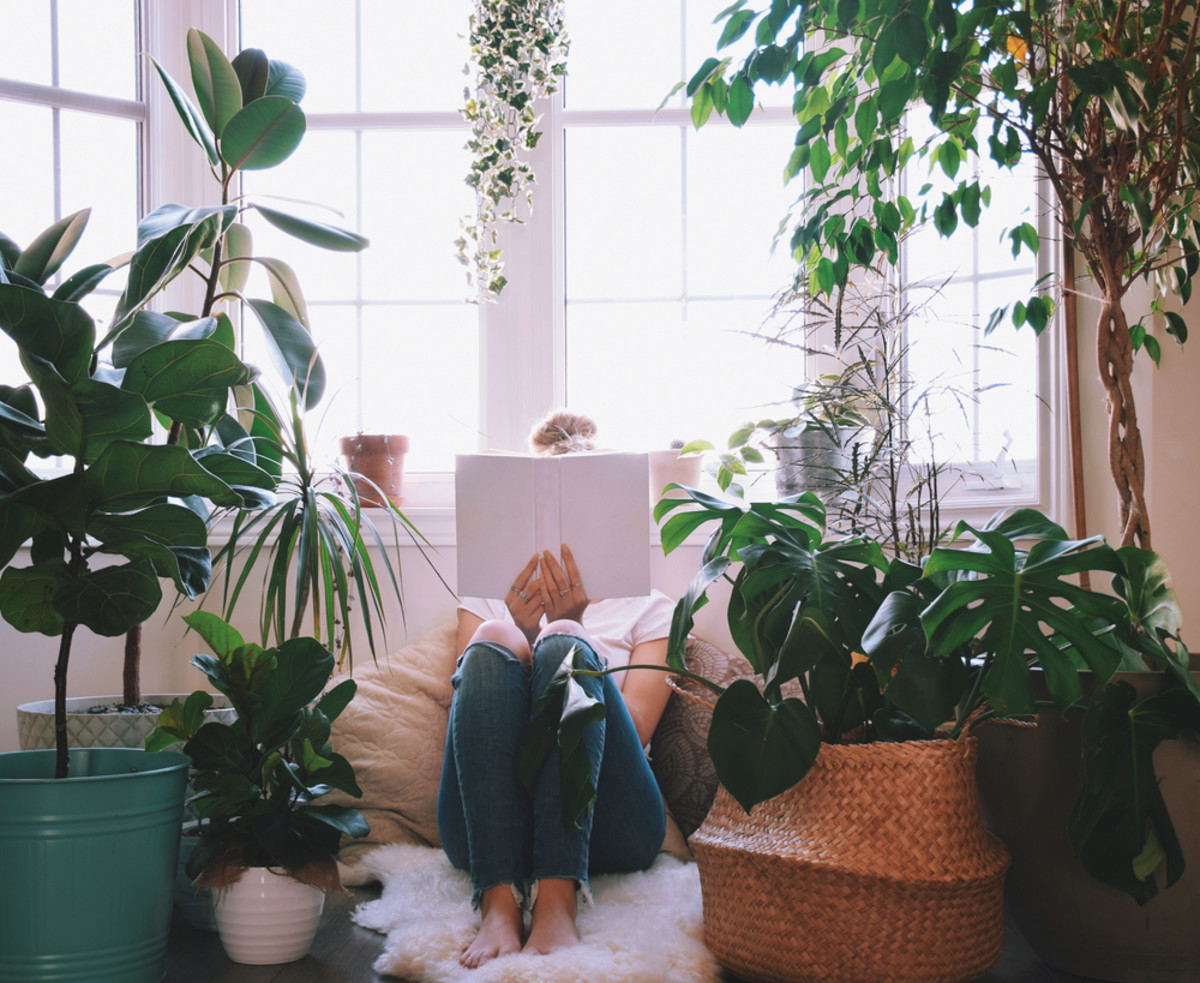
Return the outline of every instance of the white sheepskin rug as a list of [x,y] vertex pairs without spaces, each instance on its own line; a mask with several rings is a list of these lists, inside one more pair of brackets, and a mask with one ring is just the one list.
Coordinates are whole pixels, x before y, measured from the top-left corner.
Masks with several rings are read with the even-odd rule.
[[424,982],[465,981],[472,983],[604,983],[663,983],[667,981],[719,981],[720,968],[702,941],[701,895],[697,867],[662,854],[648,872],[592,878],[593,906],[581,905],[577,921],[582,944],[548,955],[515,954],[497,958],[472,971],[459,966],[458,957],[474,937],[480,921],[470,905],[471,889],[468,875],[454,869],[440,849],[411,845],[390,845],[371,852],[364,862],[383,884],[383,896],[358,908],[353,918],[358,924],[388,935],[384,951],[373,966],[378,973]]

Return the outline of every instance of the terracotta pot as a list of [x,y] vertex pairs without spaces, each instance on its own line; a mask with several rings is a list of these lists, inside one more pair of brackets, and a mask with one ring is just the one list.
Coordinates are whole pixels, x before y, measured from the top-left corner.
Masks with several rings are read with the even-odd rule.
[[[1005,889],[1008,907],[1023,935],[1041,960],[1053,968],[1092,979],[1132,983],[1192,983],[1200,978],[1200,934],[1196,932],[1200,900],[1200,746],[1185,740],[1166,741],[1157,748],[1153,761],[1164,798],[1181,843],[1187,866],[1180,880],[1141,907],[1124,893],[1094,880],[1074,857],[1067,836],[1068,817],[1081,780],[1080,726],[1082,711],[1064,716],[1048,711],[1036,727],[997,723],[979,728],[979,788],[985,824],[1006,842],[1014,858]],[[1161,673],[1118,673],[1144,696],[1161,687]]]
[[405,455],[410,447],[408,436],[389,434],[360,434],[341,438],[341,449],[348,469],[352,474],[360,500],[365,505],[382,506],[376,486],[391,503],[398,506],[403,501],[402,486]]

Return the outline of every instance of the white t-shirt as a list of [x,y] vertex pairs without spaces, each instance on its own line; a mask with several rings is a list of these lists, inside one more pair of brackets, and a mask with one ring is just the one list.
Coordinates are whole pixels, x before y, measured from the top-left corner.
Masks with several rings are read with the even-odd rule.
[[[653,592],[646,597],[602,599],[590,602],[583,616],[582,623],[592,640],[597,651],[610,669],[628,665],[632,651],[638,644],[668,637],[675,603],[666,595],[658,591]],[[462,597],[458,608],[482,619],[514,621],[503,600],[468,597]]]

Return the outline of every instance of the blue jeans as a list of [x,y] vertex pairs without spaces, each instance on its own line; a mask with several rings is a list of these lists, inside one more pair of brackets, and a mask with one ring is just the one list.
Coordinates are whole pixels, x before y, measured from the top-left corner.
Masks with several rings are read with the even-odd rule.
[[444,850],[454,866],[471,874],[476,905],[485,889],[509,883],[518,899],[523,900],[528,886],[543,878],[573,878],[587,894],[587,876],[648,869],[659,852],[665,834],[665,811],[661,795],[613,677],[578,677],[587,693],[604,701],[607,718],[589,725],[583,738],[597,764],[597,799],[591,814],[581,817],[582,830],[569,829],[562,815],[558,751],[555,745],[544,764],[531,796],[521,783],[516,770],[516,747],[531,719],[531,708],[573,646],[578,646],[591,668],[602,669],[601,660],[586,642],[568,634],[549,634],[535,644],[531,671],[505,646],[492,642],[474,642],[466,648],[453,678],[454,690],[438,804],[438,824]]

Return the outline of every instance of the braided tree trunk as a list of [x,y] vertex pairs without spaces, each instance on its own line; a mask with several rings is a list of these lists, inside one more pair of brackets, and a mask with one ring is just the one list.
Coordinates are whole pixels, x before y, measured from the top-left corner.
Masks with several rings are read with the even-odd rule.
[[1118,492],[1121,545],[1135,545],[1151,550],[1149,517],[1145,497],[1145,462],[1132,385],[1133,352],[1129,328],[1120,298],[1110,296],[1113,290],[1106,290],[1097,325],[1097,352],[1099,373],[1107,394],[1108,430],[1108,455],[1110,471]]

